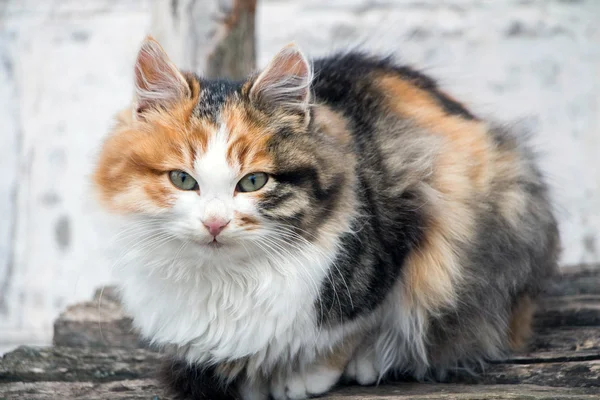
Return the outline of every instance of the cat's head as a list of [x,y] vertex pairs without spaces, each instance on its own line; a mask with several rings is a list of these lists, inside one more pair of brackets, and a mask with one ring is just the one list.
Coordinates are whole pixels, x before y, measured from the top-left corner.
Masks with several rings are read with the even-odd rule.
[[342,117],[327,107],[315,104],[311,92],[312,67],[305,56],[293,45],[283,48],[263,71],[241,82],[202,79],[193,74],[181,72],[169,59],[159,44],[151,38],[147,38],[140,49],[135,66],[135,93],[133,105],[118,118],[115,128],[102,147],[94,179],[102,204],[113,212],[131,217],[148,233],[161,232],[190,244],[206,254],[229,256],[250,251],[269,252],[282,246],[294,246],[307,241],[313,243],[336,235],[345,230],[354,207],[354,162],[349,149],[349,135]]

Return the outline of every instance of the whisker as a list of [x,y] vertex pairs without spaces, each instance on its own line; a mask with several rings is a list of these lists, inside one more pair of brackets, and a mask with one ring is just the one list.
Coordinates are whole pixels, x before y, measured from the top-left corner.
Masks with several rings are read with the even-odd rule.
[[[312,244],[305,238],[301,236],[290,228],[278,226],[278,227],[268,229],[273,233],[275,233],[289,239],[295,239],[310,246],[319,253],[319,254],[327,259],[331,268],[333,268],[333,271],[339,275],[345,287],[351,307],[354,307],[351,293],[345,278],[342,273],[334,258],[326,253],[316,245]],[[337,291],[331,276],[327,273],[327,278],[331,284],[336,299],[340,310],[340,317],[343,318],[342,305],[341,299]],[[298,247],[296,244],[286,241],[283,244],[293,247]],[[279,240],[283,240],[283,238],[275,236]]]

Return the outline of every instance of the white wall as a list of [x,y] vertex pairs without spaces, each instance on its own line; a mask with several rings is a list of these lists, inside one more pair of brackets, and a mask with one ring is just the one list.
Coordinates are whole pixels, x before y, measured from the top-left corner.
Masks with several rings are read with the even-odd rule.
[[95,231],[92,216],[93,205],[89,193],[88,176],[97,147],[110,126],[112,114],[129,101],[131,91],[131,70],[136,48],[149,28],[150,20],[148,2],[131,0],[58,1],[17,0],[0,2],[2,62],[0,66],[0,118],[1,134],[0,161],[4,178],[0,180],[0,305],[0,342],[44,342],[49,341],[53,319],[65,305],[79,299],[89,298],[94,288],[107,281],[110,267],[102,255],[102,239]]
[[[112,114],[129,101],[131,90],[131,67],[139,42],[151,28],[151,0],[0,0],[0,171],[4,172],[0,184],[0,345],[49,341],[53,317],[68,303],[90,296],[93,288],[109,280],[110,268],[103,251],[104,236],[100,234],[87,179],[97,146],[110,125]],[[546,152],[542,160],[545,171],[552,178],[565,247],[564,264],[600,261],[600,56],[600,2],[593,0],[493,0],[487,1],[465,0],[385,0],[259,0],[258,27],[259,62],[263,66],[279,47],[294,39],[312,55],[324,54],[338,47],[365,39],[367,48],[392,51],[440,79],[442,85],[475,107],[478,112],[504,120],[521,118],[539,133],[537,141]]]

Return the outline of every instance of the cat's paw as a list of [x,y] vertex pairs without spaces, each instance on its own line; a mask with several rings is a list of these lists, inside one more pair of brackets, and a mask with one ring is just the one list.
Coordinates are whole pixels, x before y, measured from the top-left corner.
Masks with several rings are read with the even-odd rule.
[[274,379],[271,385],[271,395],[274,400],[300,400],[315,396],[322,395],[331,389],[339,380],[343,371],[324,366],[313,366],[303,373],[294,373],[282,379]]
[[350,361],[346,367],[344,374],[344,377],[348,379],[356,382],[361,385],[372,385],[376,383],[379,378],[379,372],[376,366],[374,355],[372,351],[363,352],[359,351]]

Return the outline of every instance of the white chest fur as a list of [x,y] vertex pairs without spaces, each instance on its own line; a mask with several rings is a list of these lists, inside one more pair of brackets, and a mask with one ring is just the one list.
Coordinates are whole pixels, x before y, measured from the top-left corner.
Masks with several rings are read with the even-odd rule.
[[224,257],[218,262],[213,261],[199,262],[192,252],[180,252],[175,262],[172,256],[179,249],[166,246],[144,252],[132,250],[119,269],[118,275],[123,292],[124,307],[134,316],[135,324],[145,336],[157,343],[190,346],[186,356],[193,362],[224,361],[255,355],[265,363],[275,363],[283,354],[293,355],[308,344],[318,347],[321,341],[325,346],[332,338],[324,338],[317,324],[314,306],[329,268],[330,256],[318,249],[308,246],[279,258],[267,257],[239,260]]

